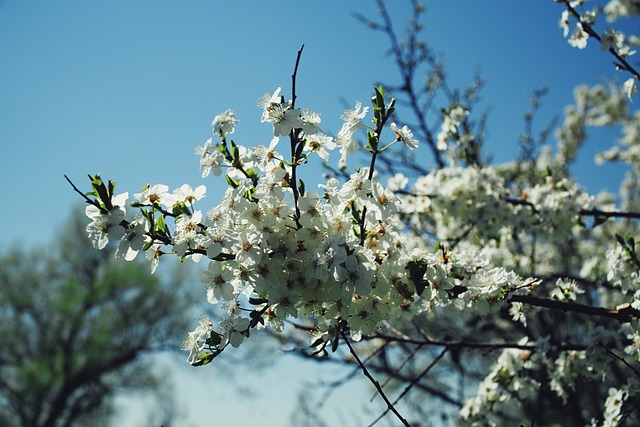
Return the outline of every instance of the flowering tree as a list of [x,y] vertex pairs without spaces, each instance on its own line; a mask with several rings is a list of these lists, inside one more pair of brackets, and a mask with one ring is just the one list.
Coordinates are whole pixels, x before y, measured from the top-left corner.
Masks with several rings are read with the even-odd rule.
[[[371,381],[389,409],[404,425],[411,425],[395,406],[412,388],[435,397],[463,425],[496,425],[518,422],[571,425],[616,425],[638,419],[639,370],[640,262],[636,247],[639,179],[640,114],[629,107],[640,74],[628,61],[640,41],[611,27],[599,30],[602,19],[614,25],[619,17],[640,13],[638,2],[613,0],[590,10],[580,1],[562,1],[560,25],[570,44],[580,49],[593,40],[612,54],[625,83],[576,88],[576,106],[566,109],[564,121],[556,131],[556,151],[546,144],[551,127],[534,137],[531,122],[540,98],[533,97],[518,158],[510,164],[491,165],[483,159],[483,119],[473,121],[479,81],[463,92],[449,90],[443,66],[419,39],[421,6],[414,1],[415,18],[404,43],[398,41],[383,2],[378,2],[383,21],[363,21],[388,35],[403,79],[399,86],[376,87],[368,106],[358,102],[342,114],[343,126],[334,136],[322,130],[319,113],[296,106],[296,77],[302,49],[298,52],[289,98],[278,89],[260,99],[262,121],[272,126],[269,144],[246,148],[230,139],[239,121],[231,109],[213,118],[213,136],[197,149],[203,176],[224,174],[228,187],[220,203],[203,213],[196,203],[205,196],[205,188],[185,185],[173,191],[163,184],[148,185],[127,205],[128,193],[116,194],[114,182],[90,175],[92,191],[83,195],[91,222],[86,229],[98,249],[118,240],[117,256],[131,261],[143,252],[154,270],[165,254],[208,263],[201,276],[208,287],[207,300],[225,309],[217,325],[204,316],[183,343],[191,365],[207,365],[230,346],[239,347],[254,329],[265,328],[296,341],[303,331],[310,343],[308,356],[326,357],[343,343],[349,350],[351,359]],[[623,134],[614,147],[598,155],[598,161],[622,161],[630,169],[617,194],[588,194],[568,173],[590,127],[617,126]],[[316,156],[327,163],[335,150],[341,155],[331,177],[316,190],[305,188],[303,167]],[[405,385],[393,401],[373,375],[378,371],[390,379],[389,387]],[[424,146],[433,158],[433,169],[415,160],[411,153]],[[414,85],[420,65],[428,66],[427,85],[420,90]],[[411,126],[402,124],[390,91],[405,106],[400,112],[413,117]],[[437,117],[439,131],[433,131],[433,105],[444,96],[447,102]],[[366,152],[366,160],[355,169],[352,163],[358,152]],[[128,206],[140,213],[134,219],[127,215]],[[470,379],[473,387],[450,378]]]

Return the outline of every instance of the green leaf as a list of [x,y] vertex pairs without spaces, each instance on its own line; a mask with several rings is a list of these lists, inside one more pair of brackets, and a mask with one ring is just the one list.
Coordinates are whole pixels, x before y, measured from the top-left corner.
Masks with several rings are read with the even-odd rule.
[[187,206],[183,203],[179,203],[175,205],[174,205],[172,209],[172,214],[176,216],[176,217],[182,214],[190,214],[190,212]]
[[325,342],[324,341],[323,337],[319,337],[321,338],[318,338],[310,344],[310,347],[316,347],[321,345]]
[[378,88],[374,88],[376,95],[376,102],[380,107],[384,107],[384,90],[382,85],[378,85],[380,86]]
[[108,180],[108,190],[107,188],[109,198],[113,197],[115,188],[115,181]]
[[209,338],[205,341],[206,344],[213,347],[217,346],[221,343],[223,336],[215,331],[211,331],[210,334]]
[[252,328],[256,327],[259,323],[260,324],[264,325],[264,320],[262,317],[263,310],[260,311],[254,310],[250,312],[250,314],[251,322],[249,327]]
[[387,109],[387,117],[390,117],[395,111],[395,107],[396,99],[394,98],[392,98],[390,103]]
[[167,233],[167,228],[164,216],[159,216],[155,221],[155,231],[163,233]]
[[627,244],[632,248],[630,249],[635,249],[635,240],[633,236],[629,232],[626,237]]
[[228,175],[225,176],[228,185],[235,189],[236,188],[239,186],[239,181],[236,180],[232,178]]
[[426,272],[428,264],[425,260],[411,260],[407,265],[406,269],[410,270],[409,271],[409,276],[410,280],[415,284],[416,292],[419,296],[423,293],[428,283],[424,279],[424,275]]
[[379,140],[378,136],[376,135],[372,132],[368,130],[367,133],[368,140],[368,144],[371,149],[371,150],[375,152],[378,148]]
[[336,329],[336,330],[333,340],[332,338],[332,343],[331,350],[334,354],[337,351],[339,343],[339,325]]
[[112,207],[109,195],[104,183],[97,173],[93,178],[89,175],[92,180],[91,184],[93,188],[95,193],[100,201],[109,209]]
[[299,142],[296,148],[295,154],[295,158],[296,162],[300,159],[303,151],[306,145],[305,140],[303,140]]
[[223,351],[221,350],[217,350],[214,352],[210,352],[202,353],[197,356],[197,361],[193,363],[192,362],[192,366],[204,366],[208,364]]

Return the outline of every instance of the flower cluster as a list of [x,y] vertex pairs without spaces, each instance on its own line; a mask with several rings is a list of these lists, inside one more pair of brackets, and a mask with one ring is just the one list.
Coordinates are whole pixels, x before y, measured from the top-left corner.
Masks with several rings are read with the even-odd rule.
[[[412,231],[418,234],[434,236],[438,241],[454,241],[464,234],[466,239],[483,245],[493,239],[499,240],[513,233],[543,234],[551,238],[564,238],[579,222],[579,212],[592,207],[592,197],[573,182],[564,178],[559,179],[549,176],[532,186],[521,187],[517,194],[508,184],[499,168],[491,167],[448,167],[418,177],[412,187],[401,198],[404,205],[403,214],[411,226]],[[402,176],[396,175],[393,180],[402,180]]]
[[624,82],[623,87],[624,92],[630,99],[637,91],[638,74],[633,72],[631,67],[627,64],[625,58],[632,56],[637,52],[634,48],[640,46],[640,40],[637,36],[626,37],[624,33],[609,25],[599,36],[594,29],[601,15],[605,17],[608,22],[612,23],[619,18],[631,15],[637,15],[640,11],[636,1],[609,0],[604,7],[598,6],[586,10],[582,9],[587,0],[555,0],[566,4],[566,9],[562,12],[559,24],[565,38],[569,35],[572,21],[576,21],[567,42],[572,46],[582,50],[586,47],[590,37],[594,37],[599,41],[601,49],[612,53],[622,64],[616,62],[617,69],[631,71],[633,75]]
[[[203,316],[182,344],[191,365],[207,365],[227,347],[239,347],[258,327],[283,332],[288,318],[305,325],[317,355],[336,348],[343,336],[355,341],[396,325],[409,325],[455,312],[457,325],[495,315],[492,331],[507,331],[512,342],[484,344],[501,353],[476,391],[462,406],[460,415],[470,424],[491,425],[492,411],[517,414],[513,401],[526,401],[543,386],[564,403],[585,384],[598,380],[604,389],[602,416],[591,424],[614,425],[623,419],[623,408],[639,394],[634,380],[615,382],[607,371],[613,357],[640,360],[640,264],[635,239],[640,229],[628,222],[609,220],[618,205],[630,211],[640,211],[637,195],[640,191],[640,119],[628,110],[636,79],[624,83],[576,88],[576,104],[565,109],[565,120],[555,134],[558,143],[555,152],[548,147],[534,157],[494,167],[467,160],[464,149],[475,144],[468,108],[456,100],[444,113],[433,151],[447,153],[448,165],[414,177],[393,172],[385,187],[375,168],[376,159],[395,143],[416,150],[420,138],[394,116],[395,101],[386,102],[383,88],[376,88],[369,107],[358,102],[342,114],[343,125],[334,136],[324,131],[319,114],[283,97],[281,88],[260,98],[261,121],[271,126],[266,144],[245,148],[230,139],[239,123],[232,109],[212,119],[212,136],[196,149],[203,177],[223,175],[228,186],[221,199],[207,209],[200,207],[207,188],[184,185],[171,191],[167,185],[149,184],[128,203],[128,193],[114,194],[114,184],[90,175],[93,191],[86,194],[89,237],[102,250],[112,241],[117,245],[116,255],[129,261],[144,253],[154,272],[164,254],[206,263],[200,275],[208,302],[223,310],[216,322]],[[622,161],[631,166],[618,200],[611,194],[590,195],[573,180],[569,170],[586,138],[587,127],[619,126],[623,135],[615,147],[597,155],[598,161]],[[576,21],[568,42],[582,49],[593,36],[598,13],[615,16],[622,2],[611,1],[605,9],[575,15],[582,2],[568,2],[561,24],[568,38],[572,19]],[[544,330],[554,317],[537,316],[542,309],[584,312],[616,319],[615,327],[605,323],[570,324],[579,334]],[[306,188],[302,170],[315,157],[328,162],[335,151],[339,151],[338,169],[316,188]],[[633,40],[609,28],[601,36],[602,47],[623,58],[632,55]],[[348,172],[347,163],[360,150],[371,156],[367,166]],[[444,343],[449,350],[464,348],[463,341]],[[427,345],[435,342],[425,333]]]
[[[202,320],[185,342],[191,364],[206,364],[228,345],[237,346],[248,336],[251,328],[266,327],[281,331],[288,317],[314,320],[315,335],[321,348],[336,340],[335,330],[348,328],[353,340],[374,333],[385,320],[411,318],[438,305],[488,306],[506,292],[527,292],[521,277],[500,268],[489,269],[485,260],[470,253],[432,252],[423,245],[409,244],[400,212],[417,203],[399,197],[376,180],[373,169],[361,168],[343,182],[331,177],[315,191],[305,189],[303,182],[294,178],[298,168],[313,154],[325,159],[331,150],[340,147],[342,163],[353,150],[352,146],[368,150],[374,158],[399,141],[411,149],[419,145],[408,127],[389,124],[394,136],[385,146],[380,140],[386,121],[393,111],[393,101],[386,105],[382,90],[378,89],[372,101],[374,109],[373,128],[363,122],[368,110],[359,104],[343,113],[344,125],[335,139],[321,131],[319,114],[295,108],[281,97],[279,88],[273,95],[266,94],[258,103],[263,109],[262,121],[272,124],[274,138],[267,147],[244,148],[227,139],[238,123],[233,112],[228,110],[213,120],[214,137],[196,149],[203,175],[225,173],[229,187],[218,204],[206,212],[196,209],[196,203],[205,196],[205,186],[194,188],[184,185],[172,192],[163,184],[147,185],[131,205],[140,210],[141,216],[126,221],[125,203],[127,194],[112,197],[113,185],[109,182],[110,191],[99,177],[92,177],[95,199],[86,212],[92,221],[87,229],[97,247],[104,247],[109,239],[120,240],[118,253],[129,261],[144,250],[154,270],[162,254],[170,253],[197,261],[205,258],[210,265],[200,276],[207,287],[207,301],[227,308],[217,331],[208,320]],[[293,151],[286,156],[278,151],[279,138],[284,136],[292,140]],[[361,148],[353,134],[366,127],[368,144]],[[464,194],[452,194],[436,200],[464,200]],[[451,289],[465,289],[452,297]]]

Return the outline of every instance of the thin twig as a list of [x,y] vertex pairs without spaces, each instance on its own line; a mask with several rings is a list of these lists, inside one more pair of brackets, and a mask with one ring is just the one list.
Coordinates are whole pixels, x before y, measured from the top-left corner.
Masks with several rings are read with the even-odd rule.
[[65,178],[75,191],[83,197],[87,203],[97,207],[100,208],[99,204],[96,201],[92,200],[88,197],[80,190],[79,190],[66,174],[64,176]]
[[[420,344],[415,346],[415,347],[409,354],[402,363],[400,363],[398,367],[394,369],[391,369],[391,372],[385,381],[381,385],[383,388],[390,383],[394,376],[402,369],[417,355],[418,355],[424,346],[423,344]],[[391,344],[391,341],[387,341],[383,343],[383,346],[387,346]],[[375,398],[375,394],[371,397],[371,402]]]
[[[582,26],[583,30],[590,36],[594,38],[602,45],[602,40],[600,36],[593,28],[589,23],[584,21],[579,13],[571,5],[569,0],[562,0],[562,2],[570,13],[579,21]],[[607,50],[620,62],[617,65],[625,69],[637,78],[640,78],[640,73],[632,66],[628,63],[626,59],[619,54],[614,48],[615,47],[611,47]]]
[[302,52],[304,48],[304,44],[303,43],[297,54],[294,70],[292,74],[292,104],[291,108],[294,109],[297,95],[296,97],[296,83],[297,73]]
[[374,386],[384,401],[387,405],[388,409],[395,414],[398,419],[402,422],[404,426],[410,427],[410,425],[406,419],[398,412],[394,405],[388,398],[384,392],[378,381],[371,375],[366,367],[360,359],[353,347],[347,338],[343,328],[339,329],[340,334],[347,345],[351,353],[362,370],[364,375],[367,377]]
[[[298,159],[296,155],[297,145],[300,142],[298,138],[299,134],[293,128],[290,133],[291,159],[291,182],[290,184],[293,194],[295,209],[295,217],[296,225],[301,228],[299,221],[300,217],[300,210],[298,204],[299,192],[298,190],[297,175],[296,171],[298,163]],[[296,92],[296,85],[297,73],[303,49],[305,48],[303,43],[297,54],[294,70],[292,74],[292,94],[291,109],[295,109],[295,102],[297,97]]]
[[632,366],[623,358],[614,353],[614,352],[602,344],[598,343],[599,346],[605,350],[612,356],[620,361],[626,366],[632,370],[636,375],[640,377],[640,372]]
[[[449,350],[446,346],[441,353],[417,376],[408,384],[399,396],[394,400],[393,405],[397,404],[425,375],[440,361]],[[371,427],[384,417],[389,411],[387,408],[383,413],[368,426]]]

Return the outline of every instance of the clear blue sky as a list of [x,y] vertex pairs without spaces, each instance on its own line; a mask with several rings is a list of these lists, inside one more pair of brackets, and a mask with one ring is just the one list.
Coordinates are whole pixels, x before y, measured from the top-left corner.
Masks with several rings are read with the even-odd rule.
[[[117,181],[119,190],[135,193],[147,182],[165,183],[172,188],[186,182],[194,186],[203,183],[193,149],[209,137],[212,117],[228,108],[234,109],[241,122],[233,138],[244,145],[269,144],[270,126],[260,124],[256,99],[280,86],[290,94],[290,76],[298,48],[305,43],[298,79],[298,105],[322,112],[326,129],[337,131],[344,100],[351,104],[369,99],[373,81],[395,81],[396,66],[383,54],[387,47],[386,38],[363,27],[350,13],[355,10],[371,17],[378,16],[372,0],[279,1],[157,1],[0,0],[0,201],[1,248],[49,244],[73,205],[81,201],[62,177],[67,173],[82,189],[88,189],[87,173],[97,173]],[[492,108],[489,124],[489,147],[498,162],[510,159],[517,147],[517,135],[522,129],[522,116],[527,108],[526,95],[542,85],[550,85],[550,94],[544,101],[540,124],[572,102],[573,87],[580,83],[596,84],[602,75],[612,75],[611,59],[592,44],[583,52],[569,47],[557,25],[562,7],[551,0],[454,1],[428,1],[424,35],[434,50],[443,52],[453,85],[467,84],[478,68],[487,81],[483,104]],[[578,173],[593,191],[601,184],[593,179],[617,172],[610,168],[596,171],[587,161]],[[408,1],[389,0],[389,8],[399,29],[409,12]],[[225,185],[222,179],[207,178],[208,194],[202,210],[212,206]],[[269,425],[277,425],[272,407],[262,419]],[[590,142],[589,151],[606,148],[603,141]],[[342,402],[342,411],[348,412],[352,403]],[[293,406],[277,411],[289,415]],[[218,382],[205,384],[212,389],[220,386]],[[369,399],[368,394],[358,401],[358,406]]]

